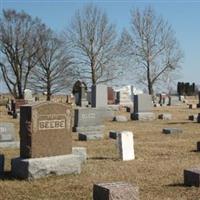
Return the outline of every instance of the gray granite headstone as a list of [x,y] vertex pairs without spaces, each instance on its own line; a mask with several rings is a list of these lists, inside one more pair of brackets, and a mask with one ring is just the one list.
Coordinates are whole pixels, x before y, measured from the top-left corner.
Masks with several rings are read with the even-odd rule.
[[134,95],[134,111],[135,113],[142,112],[151,112],[153,108],[152,102],[152,98],[151,95],[145,94],[140,94],[138,95]]
[[0,124],[0,142],[7,142],[14,141],[15,139],[15,132],[14,125],[12,123],[2,122]]
[[107,107],[107,98],[108,100],[107,93],[107,86],[105,85],[99,84],[97,85],[93,85],[91,89],[92,89],[91,94],[91,106],[97,108]]

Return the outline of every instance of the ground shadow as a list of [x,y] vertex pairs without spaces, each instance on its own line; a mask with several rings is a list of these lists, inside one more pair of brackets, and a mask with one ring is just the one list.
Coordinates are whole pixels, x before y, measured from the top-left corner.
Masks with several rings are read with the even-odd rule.
[[4,173],[0,176],[0,180],[13,180],[16,179],[12,176],[11,171],[4,171]]
[[200,151],[196,150],[192,150],[189,152],[200,152]]
[[169,122],[166,124],[184,124],[193,123],[195,122]]
[[171,184],[165,185],[165,187],[186,187],[188,186],[184,185],[184,183],[175,183]]
[[91,160],[111,160],[115,161],[119,160],[119,158],[109,157],[90,157],[86,159]]

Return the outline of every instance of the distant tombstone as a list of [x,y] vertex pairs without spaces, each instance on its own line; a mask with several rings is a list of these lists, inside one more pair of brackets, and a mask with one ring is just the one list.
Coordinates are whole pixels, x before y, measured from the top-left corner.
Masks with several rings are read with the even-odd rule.
[[92,85],[91,98],[91,106],[95,108],[103,108],[107,107],[107,98],[108,100],[107,93],[107,86],[105,85],[100,84],[96,85]]
[[72,153],[71,129],[71,108],[65,104],[49,102],[45,102],[41,103],[37,103],[29,104],[21,106],[20,111],[20,158],[36,158],[50,156],[63,155]]
[[108,104],[114,104],[115,102],[115,93],[112,87],[109,87],[107,88],[108,92]]
[[0,154],[0,177],[3,176],[4,172],[4,161],[5,159],[3,154]]
[[72,92],[75,98],[75,104],[78,106],[84,107],[88,105],[87,96],[87,85],[82,81],[78,80],[74,85],[73,87],[73,91]]
[[117,143],[119,154],[121,159],[125,161],[127,160],[131,160],[135,159],[134,150],[133,133],[128,131],[123,131],[119,133],[117,139]]
[[33,99],[32,95],[32,91],[29,89],[25,89],[24,92],[24,99],[27,101],[32,101]]
[[132,114],[131,115],[131,119],[136,120],[145,120],[143,121],[149,120],[153,120],[155,119],[155,115],[152,111],[153,108],[152,99],[151,95],[145,94],[141,94],[137,95],[134,95],[134,110]]
[[200,108],[200,92],[198,92],[198,101],[199,101],[197,105],[197,108]]
[[184,185],[189,186],[191,186],[200,187],[200,168],[198,168],[194,167],[196,168],[185,169],[184,172]]
[[0,142],[7,142],[14,141],[15,139],[15,132],[14,125],[12,123],[2,122],[0,124]]
[[112,182],[108,183],[102,183],[94,184],[93,189],[93,200],[139,200],[139,187],[136,186],[129,183],[123,182]]

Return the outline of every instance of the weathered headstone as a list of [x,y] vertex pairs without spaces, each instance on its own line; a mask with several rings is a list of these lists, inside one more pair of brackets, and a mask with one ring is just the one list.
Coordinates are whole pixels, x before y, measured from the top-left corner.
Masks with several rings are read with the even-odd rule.
[[188,169],[184,170],[184,185],[189,186],[191,186],[200,187],[200,168],[190,168],[192,169]]
[[107,94],[108,98],[108,104],[114,104],[115,102],[115,93],[112,87],[109,87],[107,88],[108,92],[108,96]]
[[128,120],[126,116],[122,115],[116,115],[113,119],[113,121],[122,122],[127,122]]
[[135,159],[134,150],[134,144],[133,137],[133,133],[128,131],[123,131],[119,133],[117,139],[117,145],[119,154],[121,159],[125,161],[127,160],[131,160]]
[[11,123],[4,122],[0,122],[0,142],[10,142],[15,140],[15,132],[14,125]]
[[198,114],[193,114],[195,115],[189,115],[188,118],[189,120],[197,122]]
[[131,119],[136,120],[145,120],[143,121],[149,120],[153,120],[155,119],[155,115],[152,111],[153,107],[152,103],[152,99],[151,95],[145,94],[140,94],[138,95],[134,95],[134,111],[135,112],[131,113]]
[[0,177],[3,176],[4,172],[4,162],[5,158],[4,160],[4,155],[0,154]]
[[102,183],[94,184],[93,189],[93,200],[139,200],[139,187],[136,186],[128,183],[122,182],[113,182],[109,183]]
[[87,85],[82,81],[79,80],[74,84],[72,93],[74,94],[75,98],[75,104],[78,106],[84,107],[88,106],[87,95]]
[[28,101],[29,103],[33,101],[32,91],[29,89],[25,89],[24,92],[24,100]]
[[91,106],[95,108],[106,108],[107,106],[107,99],[108,99],[107,95],[108,91],[107,93],[107,86],[105,85],[100,84],[96,85],[92,85],[91,92]]
[[82,160],[79,155],[73,154],[72,153],[71,126],[71,106],[65,104],[50,102],[40,102],[36,103],[28,104],[20,107],[20,157],[11,160],[11,168],[13,176],[25,179],[34,179],[46,176],[53,174],[57,175],[75,173],[80,173],[81,169],[81,164]]

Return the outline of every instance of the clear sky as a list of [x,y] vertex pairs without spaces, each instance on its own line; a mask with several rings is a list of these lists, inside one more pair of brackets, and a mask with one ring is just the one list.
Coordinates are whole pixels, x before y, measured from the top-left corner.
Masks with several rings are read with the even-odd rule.
[[167,0],[159,0],[149,1],[145,0],[141,1],[122,1],[110,0],[94,1],[78,0],[80,1],[73,0],[75,1],[60,0],[56,1],[44,0],[0,0],[1,4],[0,5],[1,10],[0,13],[1,15],[3,9],[13,8],[19,11],[23,10],[28,13],[32,16],[36,16],[42,19],[42,21],[53,29],[58,32],[63,30],[67,25],[70,21],[75,11],[76,10],[83,7],[86,3],[90,3],[92,2],[104,10],[105,10],[111,22],[115,23],[117,27],[119,34],[123,28],[128,28],[130,24],[130,10],[133,8],[143,8],[146,6],[151,5],[156,11],[158,15],[162,15],[172,26],[176,34],[177,39],[180,43],[182,49],[183,49],[185,58],[182,64],[182,72],[180,81],[191,82],[195,82],[200,85],[200,0],[191,0],[185,1]]

